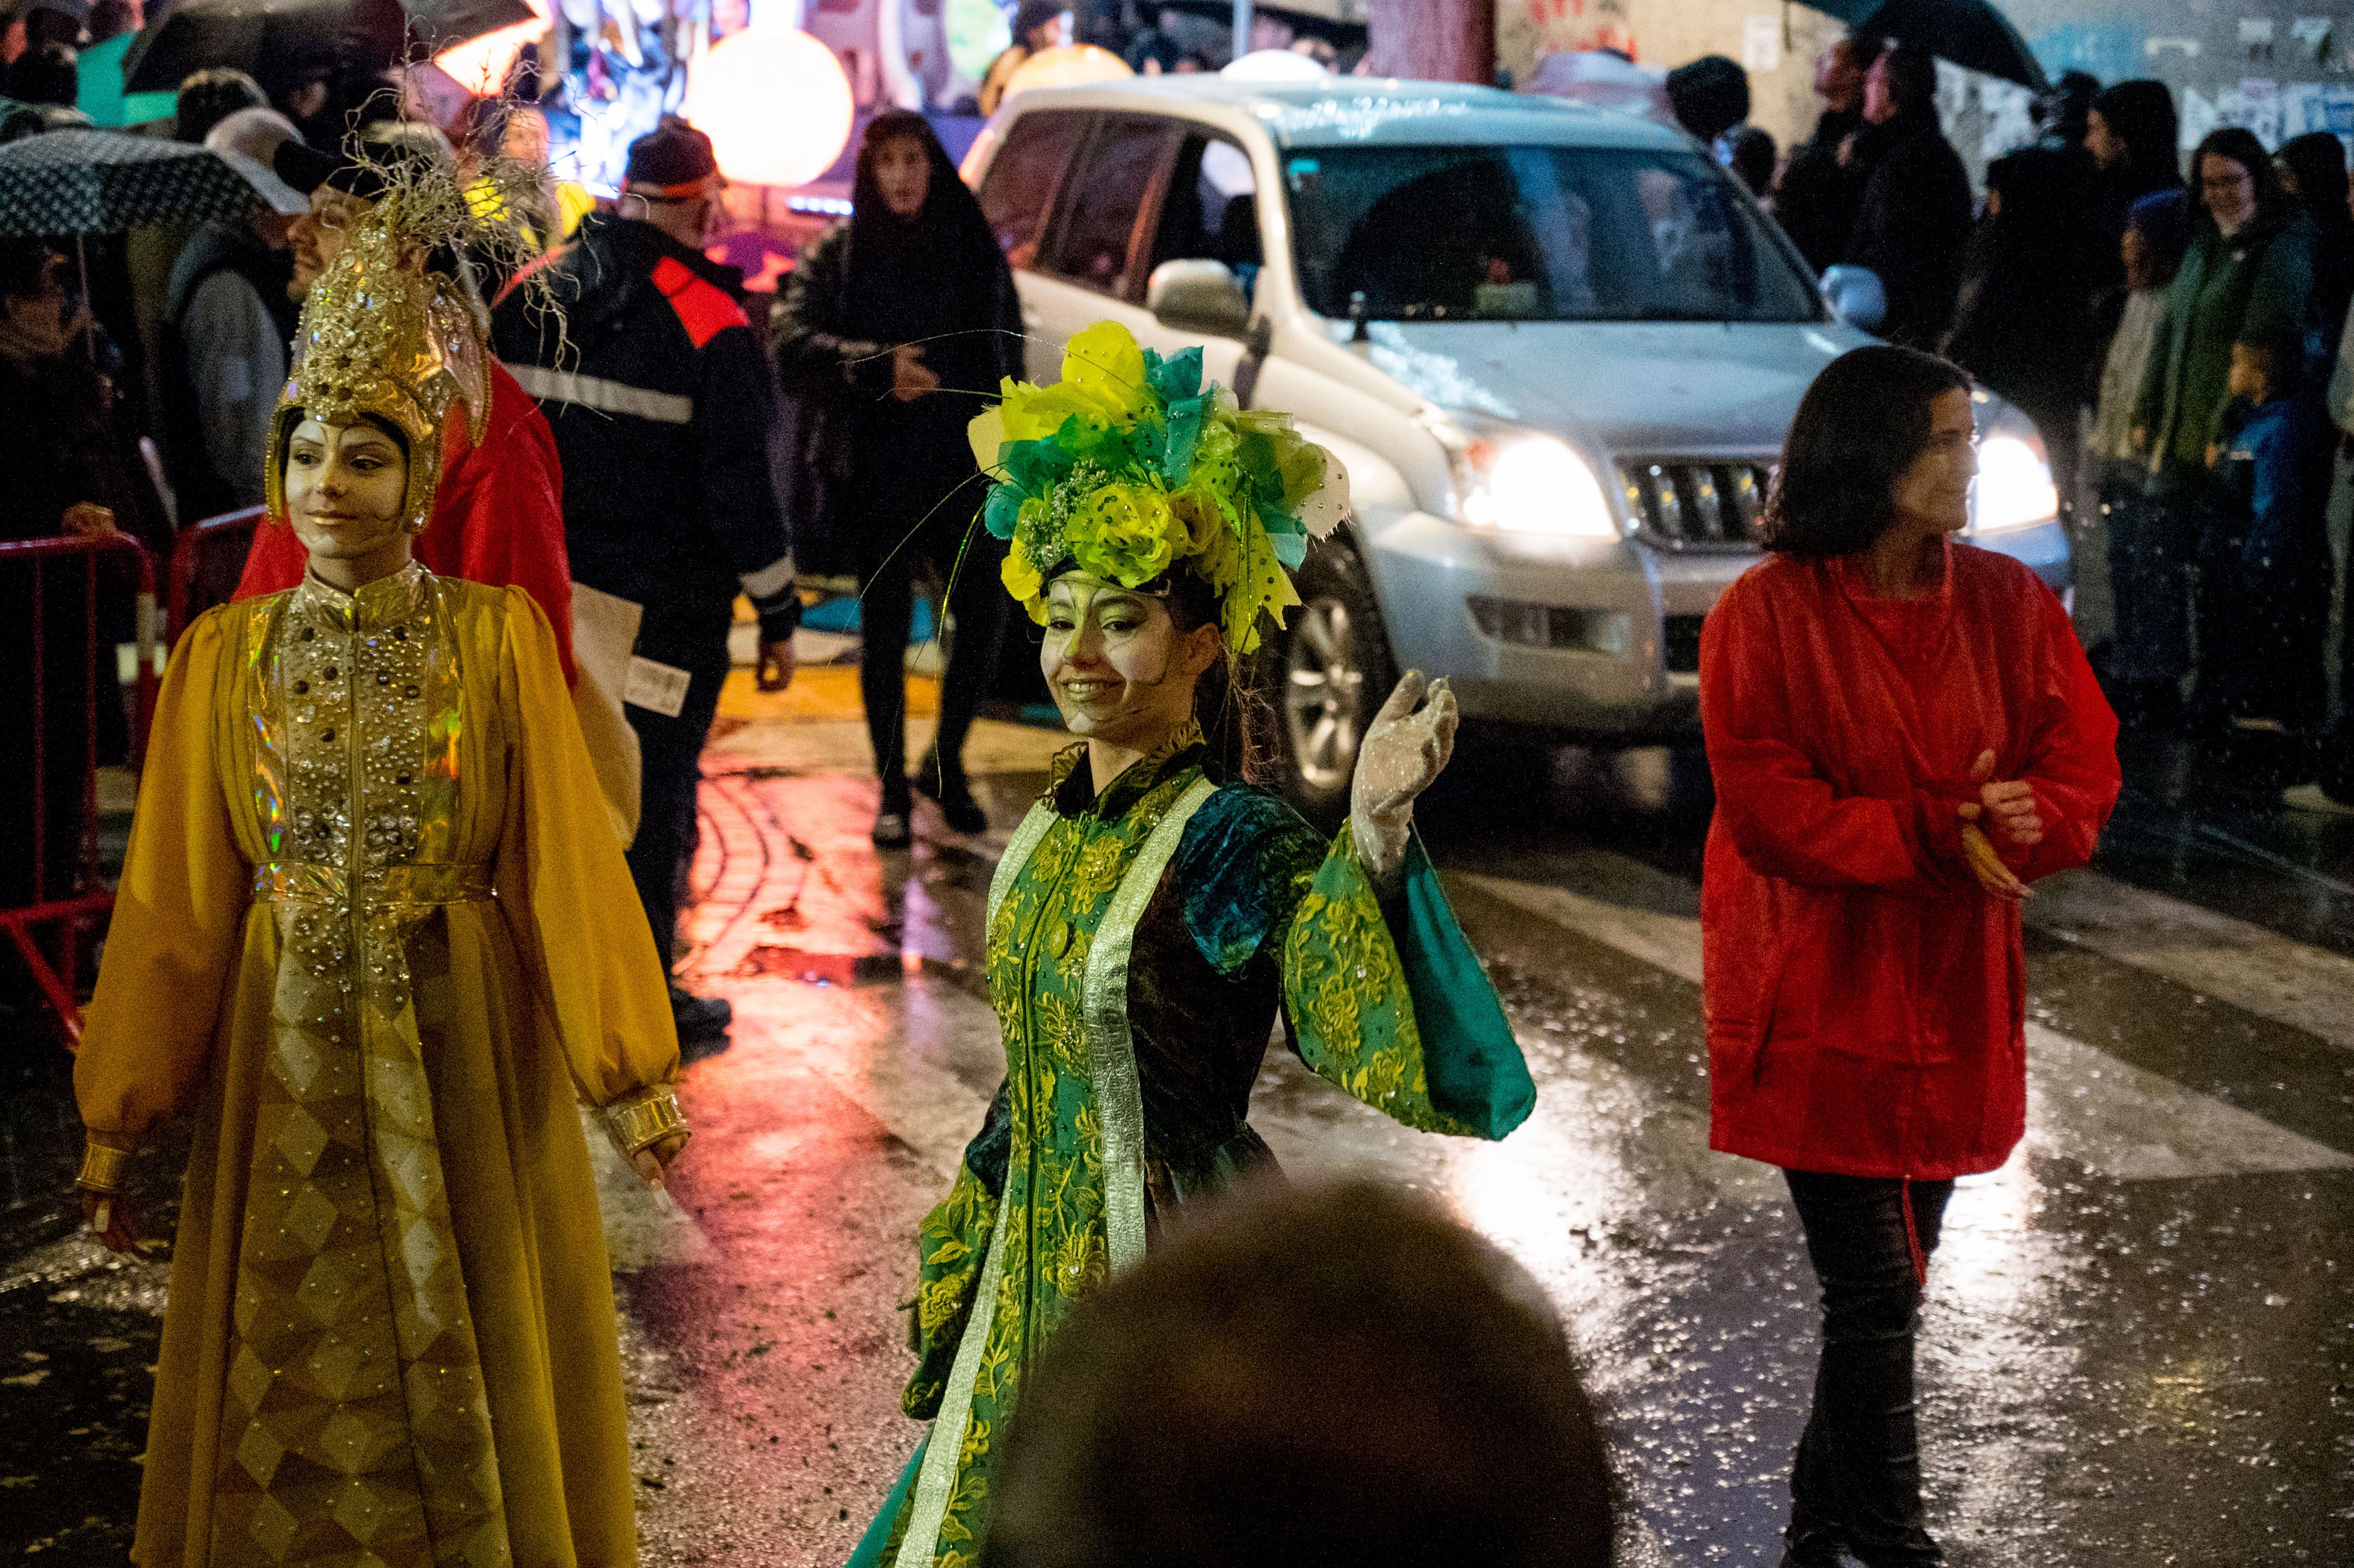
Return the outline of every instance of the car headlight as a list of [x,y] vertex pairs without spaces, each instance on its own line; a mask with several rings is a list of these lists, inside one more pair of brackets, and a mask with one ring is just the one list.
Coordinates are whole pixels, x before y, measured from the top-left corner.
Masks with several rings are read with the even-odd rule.
[[2059,514],[2059,499],[2041,441],[2036,435],[1999,431],[1985,438],[1978,453],[1978,472],[1973,483],[1971,533],[1980,535],[2048,523]]
[[1459,520],[1469,525],[1571,537],[1616,538],[1620,531],[1591,465],[1561,440],[1535,434],[1477,440],[1453,454]]

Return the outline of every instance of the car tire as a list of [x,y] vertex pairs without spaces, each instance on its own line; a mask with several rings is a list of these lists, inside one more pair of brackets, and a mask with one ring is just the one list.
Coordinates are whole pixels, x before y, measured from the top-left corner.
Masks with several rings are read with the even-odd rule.
[[1280,634],[1271,639],[1265,675],[1274,708],[1281,790],[1313,823],[1336,831],[1348,808],[1355,762],[1364,733],[1396,683],[1395,664],[1363,559],[1350,535],[1344,532],[1311,547],[1294,581],[1303,603],[1292,609]]

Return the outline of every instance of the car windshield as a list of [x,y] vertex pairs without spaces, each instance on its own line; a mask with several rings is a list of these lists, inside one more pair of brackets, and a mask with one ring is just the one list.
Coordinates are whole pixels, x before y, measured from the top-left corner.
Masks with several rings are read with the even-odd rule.
[[1288,154],[1285,164],[1299,270],[1310,308],[1327,317],[1348,317],[1357,295],[1368,320],[1804,321],[1818,319],[1822,311],[1805,278],[1720,171],[1695,154],[1545,146],[1437,145],[1317,149]]

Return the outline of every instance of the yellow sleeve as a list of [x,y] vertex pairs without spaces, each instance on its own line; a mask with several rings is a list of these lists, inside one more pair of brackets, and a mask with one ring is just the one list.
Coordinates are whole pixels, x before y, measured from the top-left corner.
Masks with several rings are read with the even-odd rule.
[[131,1148],[192,1105],[203,1084],[228,988],[241,949],[244,916],[250,901],[251,868],[237,848],[215,753],[227,619],[244,613],[227,606],[201,617],[186,633],[169,665],[155,712],[103,960],[74,1067],[76,1095],[86,1128],[110,1143]]
[[550,1019],[577,1084],[591,1105],[606,1107],[674,1077],[679,1059],[666,980],[583,739],[546,618],[527,592],[509,587],[505,621],[502,697],[513,750],[509,800],[496,875],[498,895],[525,963],[543,987]]

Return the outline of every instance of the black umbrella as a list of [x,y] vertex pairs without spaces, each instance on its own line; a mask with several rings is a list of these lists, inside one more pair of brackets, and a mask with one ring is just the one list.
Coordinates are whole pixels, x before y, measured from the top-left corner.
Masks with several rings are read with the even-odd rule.
[[1807,0],[1812,7],[1851,24],[1859,39],[1888,38],[1925,49],[1956,66],[2020,83],[2040,93],[2048,90],[2048,81],[2039,62],[2016,29],[1988,0]]
[[218,155],[199,146],[92,129],[52,131],[0,147],[0,237],[107,234],[150,223],[241,220],[259,201],[252,186]]
[[389,64],[407,58],[411,37],[429,54],[506,26],[531,20],[535,14],[521,0],[180,0],[144,29],[123,58],[125,91],[172,90],[192,70],[228,66],[266,77],[269,63],[348,48],[372,57],[371,64]]

